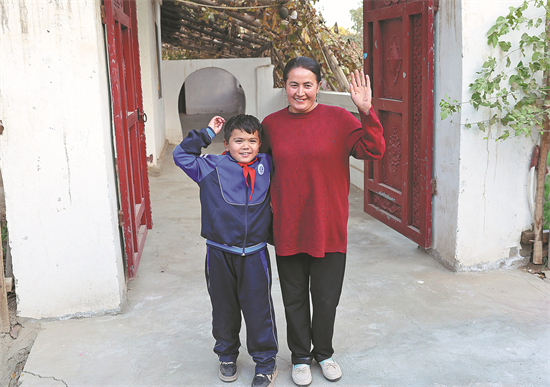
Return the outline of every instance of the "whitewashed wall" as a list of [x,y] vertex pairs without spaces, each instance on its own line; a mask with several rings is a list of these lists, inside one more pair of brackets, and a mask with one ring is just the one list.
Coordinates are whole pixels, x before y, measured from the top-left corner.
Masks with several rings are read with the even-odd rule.
[[[160,49],[161,45],[160,39],[161,35],[160,30],[161,25],[160,12],[160,6],[161,0],[137,0],[137,9],[140,59],[142,78],[143,108],[147,116],[147,122],[145,123],[146,145],[146,154],[148,158],[148,165],[151,167],[157,167],[166,142],[166,129],[164,114],[164,103],[161,68],[162,64],[161,51],[157,57],[157,49]],[[155,36],[155,28],[158,30]]]
[[[228,59],[206,60],[179,60],[163,61],[164,97],[166,128],[166,135],[169,142],[175,144],[181,142],[183,137],[178,109],[178,98],[183,84],[188,76],[201,69],[214,68],[223,70],[233,76],[242,87],[245,97],[246,104],[245,113],[256,116],[261,120],[267,115],[285,106],[284,90],[273,88],[273,68],[269,58],[252,58],[250,59]],[[199,92],[191,88],[188,90],[186,84],[186,94],[191,97],[187,97],[187,103],[194,93]]]
[[486,43],[486,33],[498,17],[508,13],[508,7],[521,5],[522,1],[487,0],[482,2],[470,0],[445,0],[439,2],[440,7],[436,15],[435,105],[434,130],[434,176],[437,180],[437,192],[433,201],[433,233],[431,253],[448,267],[454,270],[483,270],[516,264],[524,260],[519,254],[521,231],[531,228],[532,219],[529,211],[527,195],[527,177],[533,148],[539,139],[536,135],[526,138],[511,138],[503,142],[494,142],[501,129],[495,126],[486,134],[476,128],[466,129],[463,124],[489,118],[489,112],[478,113],[466,103],[461,113],[453,116],[453,120],[440,121],[438,103],[446,94],[459,101],[468,101],[470,94],[469,85],[475,78],[484,61],[494,52]]
[[97,314],[119,309],[124,296],[125,284],[121,244],[117,221],[116,188],[112,146],[108,77],[99,1],[13,1],[2,1],[1,62],[1,94],[0,117],[6,129],[0,137],[0,161],[6,198],[6,208],[17,295],[18,316],[36,318]]

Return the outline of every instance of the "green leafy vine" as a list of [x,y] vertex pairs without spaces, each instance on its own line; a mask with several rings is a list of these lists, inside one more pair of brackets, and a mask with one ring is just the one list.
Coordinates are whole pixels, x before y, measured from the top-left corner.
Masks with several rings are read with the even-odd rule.
[[[473,123],[465,123],[467,129],[475,125],[484,132],[492,125],[499,123],[503,125],[503,132],[496,140],[504,140],[512,134],[529,136],[533,130],[542,131],[544,118],[550,111],[550,103],[548,95],[548,86],[545,82],[546,78],[542,75],[550,70],[548,19],[550,21],[550,0],[526,0],[518,7],[510,7],[508,15],[499,17],[487,33],[487,43],[494,48],[499,47],[497,53],[499,57],[491,56],[484,62],[477,78],[469,86],[472,93],[468,102],[476,109],[487,108],[494,112],[489,119]],[[442,120],[460,111],[462,104],[446,95],[445,99],[440,101],[441,115]],[[505,38],[511,31],[525,30],[519,41],[510,41]],[[526,12],[531,6],[543,11],[540,16],[533,18],[526,17]]]

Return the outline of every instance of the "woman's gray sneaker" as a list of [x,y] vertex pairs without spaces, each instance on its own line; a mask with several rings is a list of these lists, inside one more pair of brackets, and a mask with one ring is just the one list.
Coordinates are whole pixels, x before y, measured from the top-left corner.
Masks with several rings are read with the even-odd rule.
[[306,364],[295,364],[292,371],[292,379],[295,384],[299,386],[309,386],[312,381],[312,377],[310,367],[310,365]]
[[324,360],[319,363],[322,369],[322,373],[327,380],[334,382],[339,381],[342,376],[342,372],[339,366],[332,358],[329,358]]

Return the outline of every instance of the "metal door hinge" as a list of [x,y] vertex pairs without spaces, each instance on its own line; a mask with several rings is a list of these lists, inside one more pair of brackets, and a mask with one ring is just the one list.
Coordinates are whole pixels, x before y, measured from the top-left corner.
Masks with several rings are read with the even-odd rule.
[[119,227],[121,227],[122,228],[124,223],[123,219],[123,215],[124,215],[122,210],[119,210],[118,213],[118,217]]
[[106,19],[105,6],[103,5],[101,5],[101,14],[102,24],[106,24]]
[[436,179],[432,179],[431,182],[431,187],[432,195],[436,195],[437,191],[437,186]]

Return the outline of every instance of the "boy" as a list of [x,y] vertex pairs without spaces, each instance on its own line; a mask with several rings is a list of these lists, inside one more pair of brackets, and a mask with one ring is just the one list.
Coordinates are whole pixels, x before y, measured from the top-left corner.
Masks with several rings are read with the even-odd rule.
[[272,282],[270,260],[266,245],[269,235],[272,218],[269,189],[272,166],[270,155],[259,153],[262,135],[262,126],[256,117],[240,114],[229,119],[225,126],[223,143],[226,150],[222,155],[201,155],[201,148],[206,148],[221,130],[225,120],[218,116],[212,118],[207,128],[199,131],[192,130],[173,152],[175,163],[200,186],[202,228],[201,235],[207,239],[206,278],[213,310],[213,335],[216,341],[214,349],[220,360],[219,376],[222,381],[231,382],[237,380],[237,359],[240,345],[241,309],[246,323],[248,352],[256,363],[255,376],[252,382],[253,387],[269,387],[273,385],[277,372],[275,361],[278,347],[273,305],[270,291]]

